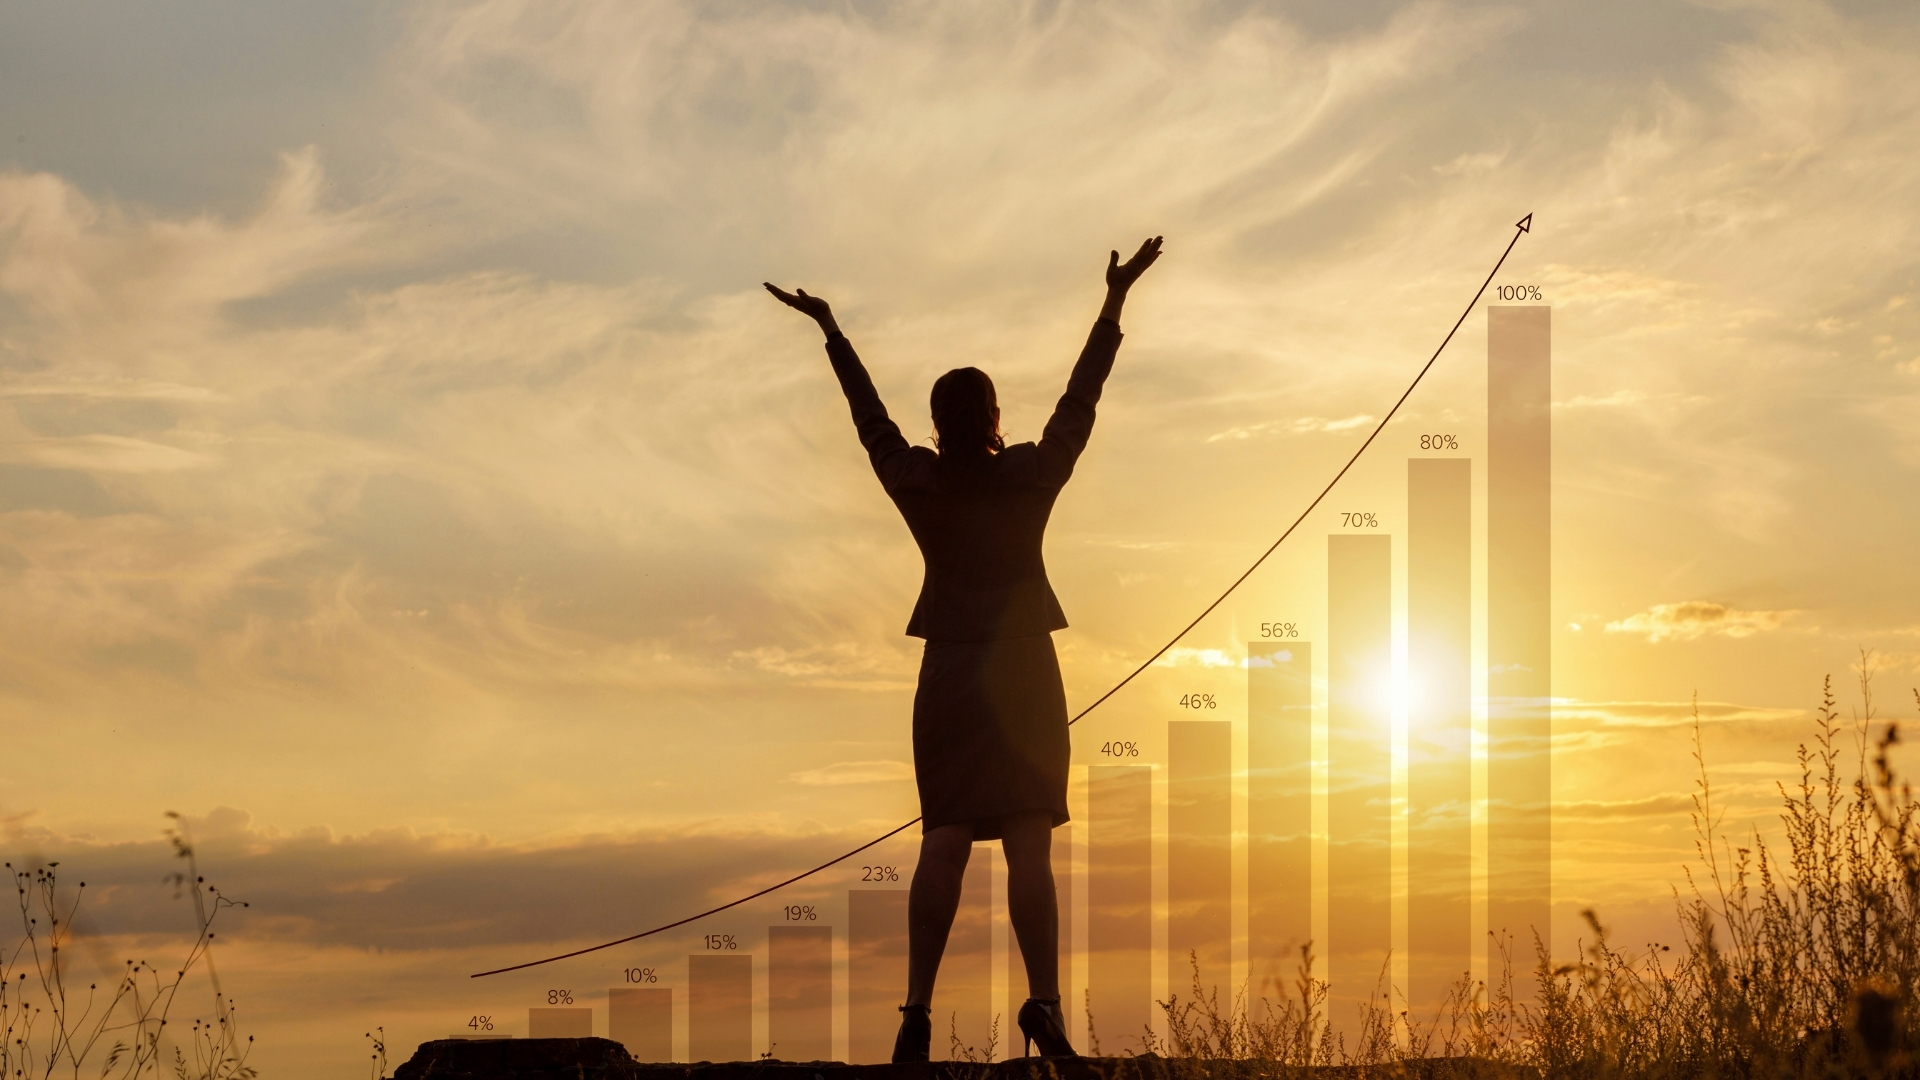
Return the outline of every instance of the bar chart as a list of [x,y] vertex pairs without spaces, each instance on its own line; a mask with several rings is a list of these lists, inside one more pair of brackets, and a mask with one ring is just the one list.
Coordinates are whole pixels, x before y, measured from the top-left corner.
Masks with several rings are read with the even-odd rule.
[[[1484,977],[1549,937],[1551,817],[1551,309],[1544,305],[1486,308],[1485,443],[1459,424],[1408,433],[1360,491],[1325,508],[1323,541],[1298,546],[1291,569],[1309,583],[1279,601],[1246,604],[1219,648],[1191,648],[1142,678],[1132,710],[1100,717],[1076,732],[1070,824],[1054,834],[1063,1007],[1075,1045],[1109,1054],[1143,1052],[1165,1025],[1159,1002],[1198,992],[1255,1014],[1297,996],[1303,974],[1322,985],[1327,1030],[1349,1037],[1369,1004],[1397,1015],[1435,1009],[1464,977]],[[643,1060],[889,1061],[907,978],[909,886],[917,835],[910,831],[870,851],[804,896],[768,899],[765,916],[683,938],[678,955],[648,953],[607,996],[605,1032]],[[1018,944],[1007,922],[998,843],[974,846],[934,996],[934,1058],[1018,1052],[1010,1016],[1026,993]],[[593,1009],[549,1003],[528,1013],[533,1038],[593,1033]]]

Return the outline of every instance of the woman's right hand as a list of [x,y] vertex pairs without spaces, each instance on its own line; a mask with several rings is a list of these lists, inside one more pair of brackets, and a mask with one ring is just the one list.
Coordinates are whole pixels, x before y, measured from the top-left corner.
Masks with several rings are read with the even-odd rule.
[[768,282],[762,282],[766,289],[784,304],[813,318],[830,337],[838,328],[827,300],[807,294],[803,288],[793,293],[786,292]]

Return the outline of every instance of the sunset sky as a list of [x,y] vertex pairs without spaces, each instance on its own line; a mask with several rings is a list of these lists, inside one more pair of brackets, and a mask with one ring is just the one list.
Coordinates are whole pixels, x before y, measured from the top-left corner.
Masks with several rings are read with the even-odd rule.
[[[521,1019],[538,986],[606,987],[624,962],[674,963],[689,939],[516,981],[470,982],[468,973],[628,933],[780,878],[915,814],[907,722],[919,643],[902,633],[919,580],[918,552],[868,467],[813,327],[760,290],[763,279],[828,297],[909,440],[925,438],[930,380],[967,363],[996,377],[1011,438],[1036,438],[1100,302],[1106,253],[1163,233],[1166,253],[1135,291],[1093,439],[1048,531],[1048,568],[1072,626],[1056,636],[1073,708],[1098,697],[1230,582],[1295,516],[1407,386],[1528,212],[1535,217],[1495,283],[1537,285],[1553,309],[1556,905],[1569,949],[1582,906],[1637,934],[1663,934],[1689,859],[1693,696],[1729,828],[1767,828],[1828,674],[1847,714],[1864,648],[1882,716],[1913,717],[1920,645],[1920,14],[1909,2],[1197,3],[695,3],[556,0],[110,4],[0,6],[0,846],[16,866],[52,858],[91,886],[88,963],[174,955],[188,915],[167,888],[166,810],[187,816],[208,878],[252,904],[217,957],[268,1078],[334,1076],[364,1063],[362,1032],[384,1024],[399,1059],[482,1011]],[[1112,737],[1159,749],[1184,687],[1244,709],[1243,646],[1261,620],[1323,617],[1325,540],[1342,508],[1375,511],[1400,548],[1405,463],[1422,431],[1457,432],[1484,497],[1485,316],[1477,311],[1330,504],[1157,668],[1075,729],[1077,766]]]

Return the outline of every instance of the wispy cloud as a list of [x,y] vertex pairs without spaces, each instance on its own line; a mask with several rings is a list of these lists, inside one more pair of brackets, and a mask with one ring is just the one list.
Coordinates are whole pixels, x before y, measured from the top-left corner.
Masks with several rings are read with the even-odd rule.
[[1644,635],[1651,642],[1674,640],[1687,641],[1710,635],[1741,638],[1779,629],[1795,612],[1789,611],[1743,610],[1708,601],[1688,601],[1674,604],[1660,604],[1620,620],[1608,622],[1604,629],[1609,633]]
[[1304,417],[1289,421],[1273,421],[1233,428],[1208,436],[1206,441],[1210,443],[1228,440],[1242,440],[1283,433],[1302,434],[1342,432],[1365,426],[1376,420],[1372,415],[1361,414],[1339,419],[1328,419],[1320,417]]
[[899,761],[870,761],[843,762],[791,774],[789,779],[796,783],[829,786],[910,781],[915,777],[911,763]]

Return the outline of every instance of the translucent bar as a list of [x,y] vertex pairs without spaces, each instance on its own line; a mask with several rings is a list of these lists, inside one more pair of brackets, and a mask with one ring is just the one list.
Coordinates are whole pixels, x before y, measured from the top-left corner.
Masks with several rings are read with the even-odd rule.
[[751,955],[694,954],[689,956],[688,1002],[689,1006],[689,1053],[692,1061],[735,1062],[752,1060],[753,984],[753,959]]
[[769,927],[768,994],[769,1053],[777,1060],[800,1062],[824,1061],[833,1058],[833,985],[832,928],[822,926],[775,925]]
[[1143,1052],[1140,1036],[1150,1018],[1151,876],[1151,766],[1095,766],[1089,766],[1088,931],[1089,1029],[1105,1056]]
[[1248,645],[1247,913],[1250,999],[1277,1003],[1289,995],[1299,971],[1300,951],[1311,939],[1312,656],[1309,642],[1253,642]]
[[1333,1030],[1353,1040],[1358,1006],[1376,995],[1383,1001],[1389,989],[1387,965],[1391,943],[1390,801],[1392,668],[1391,609],[1391,539],[1385,536],[1334,535],[1328,538],[1328,659],[1327,874],[1329,1015]]
[[900,1020],[898,1006],[905,1001],[907,972],[907,889],[876,890],[856,889],[848,893],[849,1009],[849,1060],[855,1064],[889,1063]]
[[1201,994],[1217,994],[1222,1001],[1231,1001],[1236,988],[1231,985],[1231,723],[1223,721],[1173,721],[1168,724],[1168,914],[1168,992],[1189,999],[1197,976]]
[[1419,1022],[1444,1001],[1450,986],[1470,971],[1471,867],[1470,863],[1471,601],[1471,462],[1464,458],[1408,460],[1408,773],[1408,1002]]
[[1534,941],[1550,942],[1551,646],[1551,424],[1550,308],[1545,306],[1489,306],[1488,311],[1488,712],[1487,723],[1489,971],[1501,971],[1504,954],[1521,977],[1514,991],[1531,999]]
[[592,1038],[592,1011],[590,1007],[535,1007],[529,1009],[529,1038]]
[[673,1017],[672,990],[668,988],[615,988],[609,990],[609,1039],[622,1044],[637,1061],[645,1063],[665,1063],[673,1060]]

